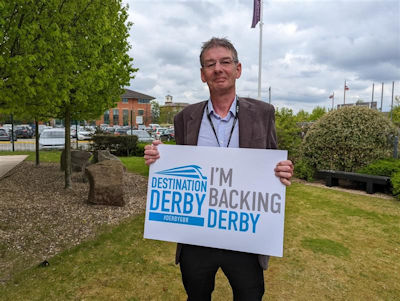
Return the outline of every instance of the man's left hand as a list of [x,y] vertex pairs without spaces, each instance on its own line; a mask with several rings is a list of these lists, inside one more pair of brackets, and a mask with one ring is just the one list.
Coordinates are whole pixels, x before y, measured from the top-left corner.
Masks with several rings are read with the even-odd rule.
[[293,175],[294,167],[293,162],[289,160],[284,160],[286,161],[282,161],[277,164],[274,170],[275,171],[275,175],[280,178],[281,183],[287,186],[291,185],[291,184],[290,180]]

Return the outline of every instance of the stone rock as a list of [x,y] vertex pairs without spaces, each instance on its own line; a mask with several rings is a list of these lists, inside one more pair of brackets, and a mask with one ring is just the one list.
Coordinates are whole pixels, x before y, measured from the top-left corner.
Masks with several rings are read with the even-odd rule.
[[90,163],[91,164],[95,164],[108,160],[113,160],[119,162],[120,162],[123,167],[123,170],[126,171],[126,167],[122,164],[121,160],[116,156],[110,153],[109,150],[98,150],[96,151],[95,151],[92,159]]
[[121,206],[125,205],[123,189],[123,181],[124,169],[122,164],[120,161],[112,160],[105,160],[103,161],[86,167],[86,174],[89,180],[90,187],[89,191],[88,202],[94,204],[104,205]]
[[94,152],[93,163],[96,163],[101,162],[107,160],[111,160],[120,161],[118,157],[110,153],[109,150],[98,150]]
[[[91,153],[86,151],[80,150],[71,150],[71,166],[72,172],[80,172],[85,170],[86,166],[89,162],[89,158],[93,155]],[[60,161],[61,169],[63,172],[65,169],[65,164],[64,160],[65,154],[65,148],[62,152]]]

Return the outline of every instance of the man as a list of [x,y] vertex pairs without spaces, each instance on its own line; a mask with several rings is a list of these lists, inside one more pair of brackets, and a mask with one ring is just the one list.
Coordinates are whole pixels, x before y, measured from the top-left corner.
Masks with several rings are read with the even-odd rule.
[[[201,70],[201,80],[208,84],[210,95],[209,100],[188,106],[182,111],[176,115],[174,122],[176,143],[182,145],[193,145],[223,147],[238,147],[268,149],[277,149],[273,106],[257,100],[237,97],[235,84],[237,79],[241,76],[242,66],[238,59],[237,52],[233,45],[226,39],[213,38],[203,44],[200,56]],[[176,263],[180,263],[183,283],[188,296],[188,300],[211,300],[217,270],[221,268],[231,284],[235,300],[261,300],[264,293],[264,286],[263,269],[267,269],[268,257],[254,254],[197,246],[177,244]],[[290,185],[290,179],[293,173],[293,165],[291,161],[287,160],[278,163],[275,169],[275,174],[284,185]],[[160,157],[156,146],[161,142],[157,141],[145,147],[145,156],[146,164],[150,165]]]

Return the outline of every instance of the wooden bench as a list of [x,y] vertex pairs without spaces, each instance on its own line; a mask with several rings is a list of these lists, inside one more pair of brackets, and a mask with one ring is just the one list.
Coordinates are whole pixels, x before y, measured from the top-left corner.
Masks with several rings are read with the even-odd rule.
[[390,187],[390,179],[389,177],[355,173],[351,172],[338,171],[330,170],[322,170],[318,171],[318,176],[325,178],[326,186],[330,187],[334,186],[338,186],[339,183],[338,179],[343,179],[357,182],[366,183],[366,192],[369,194],[373,194],[375,191],[375,185],[382,185],[386,188]]

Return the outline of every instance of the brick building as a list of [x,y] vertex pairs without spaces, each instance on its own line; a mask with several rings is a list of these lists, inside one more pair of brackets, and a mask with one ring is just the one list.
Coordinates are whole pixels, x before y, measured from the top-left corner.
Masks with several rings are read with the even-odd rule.
[[150,101],[156,98],[137,92],[129,89],[125,89],[125,93],[120,97],[121,99],[117,104],[116,108],[111,108],[104,113],[101,119],[96,121],[96,125],[104,124],[125,126],[131,125],[131,119],[134,127],[138,127],[138,125],[142,124],[147,126],[152,122],[151,118],[152,114]]

